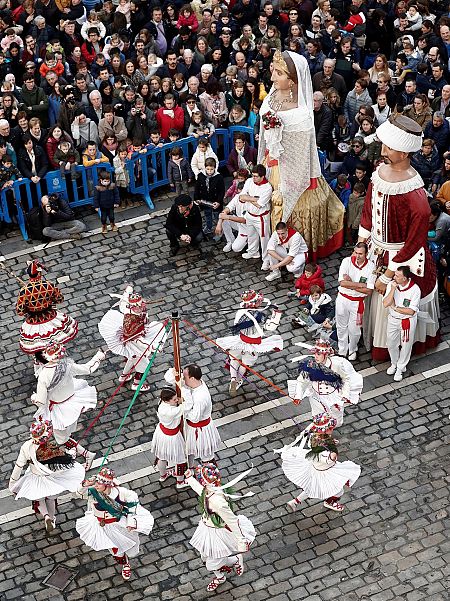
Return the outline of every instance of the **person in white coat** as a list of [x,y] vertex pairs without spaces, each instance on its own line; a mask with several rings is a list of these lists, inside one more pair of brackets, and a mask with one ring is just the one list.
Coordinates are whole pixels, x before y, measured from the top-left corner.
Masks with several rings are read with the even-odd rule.
[[[221,486],[221,479],[219,470],[213,463],[196,467],[195,476],[189,469],[186,473],[186,481],[200,498],[200,505],[202,512],[202,516],[195,532],[190,541],[191,545],[199,551],[207,570],[213,572],[214,576],[207,588],[208,593],[214,591],[226,581],[228,575],[234,571],[239,577],[244,571],[243,554],[248,551],[256,535],[254,527],[250,520],[243,515],[236,515],[232,510],[229,499],[240,498],[240,496],[227,493],[228,489],[246,476],[250,470],[245,472],[226,485]],[[245,496],[250,496],[254,493],[248,492]]]
[[293,273],[296,279],[302,274],[308,250],[306,243],[301,234],[294,229],[290,227],[284,222],[279,222],[276,227],[269,240],[267,248],[269,259],[271,273],[266,278],[267,281],[272,281],[281,278],[281,268],[285,267],[289,273]]
[[184,406],[182,401],[177,395],[175,388],[167,386],[160,391],[160,400],[157,413],[159,422],[155,430],[152,440],[151,452],[155,455],[155,459],[160,475],[159,481],[163,482],[172,475],[175,475],[177,482],[177,488],[185,488],[184,475],[187,468],[187,452],[185,443],[182,432]]
[[360,466],[351,461],[337,462],[338,455],[337,442],[332,436],[337,421],[329,413],[324,412],[313,416],[313,422],[290,444],[274,452],[281,454],[283,471],[288,479],[302,489],[302,493],[287,503],[292,512],[298,510],[301,503],[308,498],[323,500],[325,508],[340,512],[344,511],[344,506],[338,501],[343,494],[343,486],[351,487],[359,477],[361,470]]
[[336,326],[338,338],[339,354],[344,357],[348,355],[349,361],[354,361],[357,356],[358,345],[361,334],[366,298],[370,297],[374,289],[376,277],[376,265],[367,258],[368,248],[364,242],[358,242],[355,246],[352,255],[343,259],[339,271],[338,279],[339,283],[336,305]]
[[355,371],[351,363],[342,357],[335,356],[330,342],[319,339],[315,342],[314,351],[314,356],[307,356],[301,359],[298,364],[299,374],[297,380],[288,380],[288,388],[289,396],[294,399],[294,404],[299,404],[304,398],[308,398],[310,403],[313,417],[325,411],[335,418],[338,426],[343,424],[344,408],[346,404],[356,405],[359,401],[363,386],[363,377]]
[[[212,410],[212,402],[209,390],[205,382],[202,378],[202,372],[200,367],[194,364],[190,364],[183,369],[183,376],[181,384],[181,394],[184,401],[184,435],[188,457],[189,467],[193,467],[195,458],[205,463],[213,462],[215,455],[219,449],[221,442],[220,436],[211,416]],[[175,375],[174,370],[170,369],[165,374],[166,381],[173,385],[175,381]]]
[[[119,380],[120,384],[133,380],[131,390],[137,390],[141,377],[148,365],[151,357],[156,350],[161,351],[167,336],[167,332],[163,323],[156,321],[149,321],[146,304],[140,294],[134,292],[132,286],[128,285],[122,295],[109,295],[118,298],[119,312],[113,308],[107,312],[98,325],[99,331],[110,351],[127,359]],[[142,392],[150,391],[150,387],[145,381],[140,390]]]
[[[49,534],[54,530],[56,522],[56,498],[65,491],[76,492],[85,476],[85,470],[83,466],[75,461],[65,448],[58,445],[53,437],[53,429],[50,421],[39,418],[30,426],[30,434],[31,438],[22,445],[12,473],[10,477],[8,488],[14,494],[16,499],[25,498],[31,500],[34,511],[43,516],[46,530]],[[23,468],[27,468],[25,474],[21,476]]]
[[230,384],[229,389],[231,396],[235,396],[238,390],[242,385],[247,366],[251,367],[258,361],[258,355],[277,350],[283,350],[283,338],[277,334],[265,336],[265,331],[273,331],[278,327],[281,315],[277,306],[271,304],[270,300],[266,299],[263,294],[252,290],[247,290],[241,296],[240,308],[236,313],[232,330],[235,335],[219,338],[215,341],[222,349],[229,352],[230,362]]
[[252,177],[246,180],[242,192],[238,193],[241,201],[245,201],[245,216],[248,234],[248,247],[246,252],[241,255],[245,259],[253,259],[262,257],[262,270],[269,270],[269,260],[267,252],[267,248],[271,232],[270,223],[270,217],[271,199],[273,190],[271,185],[266,178],[266,168],[262,165],[257,165],[252,168]]
[[410,359],[415,336],[421,295],[419,286],[413,282],[411,270],[408,266],[401,266],[395,271],[393,281],[388,285],[383,301],[384,307],[389,309],[387,328],[387,344],[392,366],[387,369],[387,374],[394,375],[394,381],[401,381]]
[[88,480],[84,480],[78,490],[79,495],[88,500],[87,509],[85,515],[76,521],[76,529],[82,541],[89,547],[96,551],[109,550],[118,564],[122,566],[122,578],[128,581],[131,577],[131,569],[129,559],[138,555],[140,546],[139,533],[149,534],[153,527],[154,519],[150,512],[141,506],[137,495],[134,491],[120,486],[113,470],[104,466],[95,477]]
[[38,377],[36,392],[32,394],[31,401],[39,408],[34,415],[35,419],[41,417],[52,422],[54,438],[58,444],[67,444],[66,448],[75,449],[76,454],[86,458],[85,470],[89,470],[96,453],[88,451],[71,437],[77,428],[77,422],[81,414],[88,410],[96,407],[97,401],[97,392],[95,386],[89,386],[85,380],[75,378],[74,376],[91,374],[97,370],[101,362],[106,356],[100,349],[88,363],[80,364],[67,357],[65,348],[60,343],[54,343],[47,346],[45,350],[39,353],[39,362],[43,365]]

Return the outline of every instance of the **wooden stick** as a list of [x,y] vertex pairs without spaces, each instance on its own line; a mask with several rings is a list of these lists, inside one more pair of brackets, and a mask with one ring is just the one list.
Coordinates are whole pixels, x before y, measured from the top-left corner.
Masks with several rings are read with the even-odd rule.
[[6,266],[5,262],[1,261],[0,263],[0,267],[11,277],[15,278],[22,286],[26,285],[26,282],[16,275],[15,275],[13,271]]

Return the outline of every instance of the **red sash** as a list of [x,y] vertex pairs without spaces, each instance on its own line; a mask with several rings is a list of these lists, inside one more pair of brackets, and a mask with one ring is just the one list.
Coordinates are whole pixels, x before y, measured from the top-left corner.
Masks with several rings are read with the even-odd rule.
[[242,333],[240,333],[240,337],[243,342],[250,344],[260,344],[262,340],[262,338],[260,337],[255,338],[249,337],[245,335]]
[[262,218],[266,215],[270,214],[270,210],[268,210],[261,214],[253,214],[249,212],[247,213],[253,217],[259,217],[261,222],[261,237],[265,237],[264,219]]
[[362,326],[363,321],[364,307],[364,298],[366,297],[357,297],[348,295],[341,292],[339,292],[343,297],[347,299],[358,303],[357,315],[356,320],[356,325],[361,326]]
[[159,426],[162,432],[166,435],[170,436],[174,436],[181,431],[181,425],[179,424],[176,428],[172,429],[170,429],[166,427],[162,424],[160,422]]
[[404,318],[401,320],[402,334],[402,342],[409,342],[410,336],[410,319],[408,318]]
[[189,420],[185,420],[190,427],[195,428],[195,435],[196,441],[198,438],[198,432],[199,428],[200,430],[204,427],[205,427],[211,422],[211,418],[210,417],[198,422],[193,422]]
[[49,400],[49,411],[51,412],[53,408],[54,405],[58,405],[64,403],[73,397],[74,396],[73,394],[71,395],[65,399],[59,402],[56,402],[52,400]]

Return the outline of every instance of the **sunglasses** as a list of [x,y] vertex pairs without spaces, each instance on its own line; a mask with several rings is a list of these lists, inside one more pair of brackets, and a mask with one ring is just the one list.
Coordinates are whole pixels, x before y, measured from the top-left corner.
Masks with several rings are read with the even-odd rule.
[[296,12],[290,12],[289,15],[297,16],[299,14]]

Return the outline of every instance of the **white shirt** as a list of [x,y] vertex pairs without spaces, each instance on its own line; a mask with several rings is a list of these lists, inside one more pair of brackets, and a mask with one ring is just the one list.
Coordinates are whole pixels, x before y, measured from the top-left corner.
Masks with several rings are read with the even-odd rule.
[[[395,306],[407,308],[414,310],[414,315],[405,315],[394,310],[393,306],[389,306],[389,313],[392,318],[400,319],[413,318],[419,310],[419,306],[421,295],[420,289],[416,283],[411,285],[412,281],[410,279],[404,288],[399,287],[395,290],[393,299]],[[392,288],[392,283],[389,283],[386,290],[384,298],[386,298]]]
[[246,194],[259,199],[257,200],[258,207],[248,202],[245,203],[245,212],[250,214],[252,216],[256,215],[258,216],[270,210],[270,203],[273,190],[271,184],[267,182],[259,185],[254,182],[252,177],[246,180],[246,181],[242,190],[239,194]]
[[267,250],[270,251],[276,251],[276,246],[282,246],[287,252],[288,256],[294,257],[300,254],[308,252],[308,246],[299,232],[297,232],[287,240],[283,242],[276,231],[272,233],[272,234],[269,240]]
[[[364,283],[366,287],[373,290],[376,279],[375,268],[376,270],[375,264],[371,261],[367,260],[362,268],[352,263],[352,257],[345,257],[342,262],[339,270],[338,279],[339,282],[343,280],[346,274],[351,278],[352,282],[359,283]],[[339,285],[338,291],[344,294],[357,297],[366,297],[366,294],[358,290],[353,290]]]

